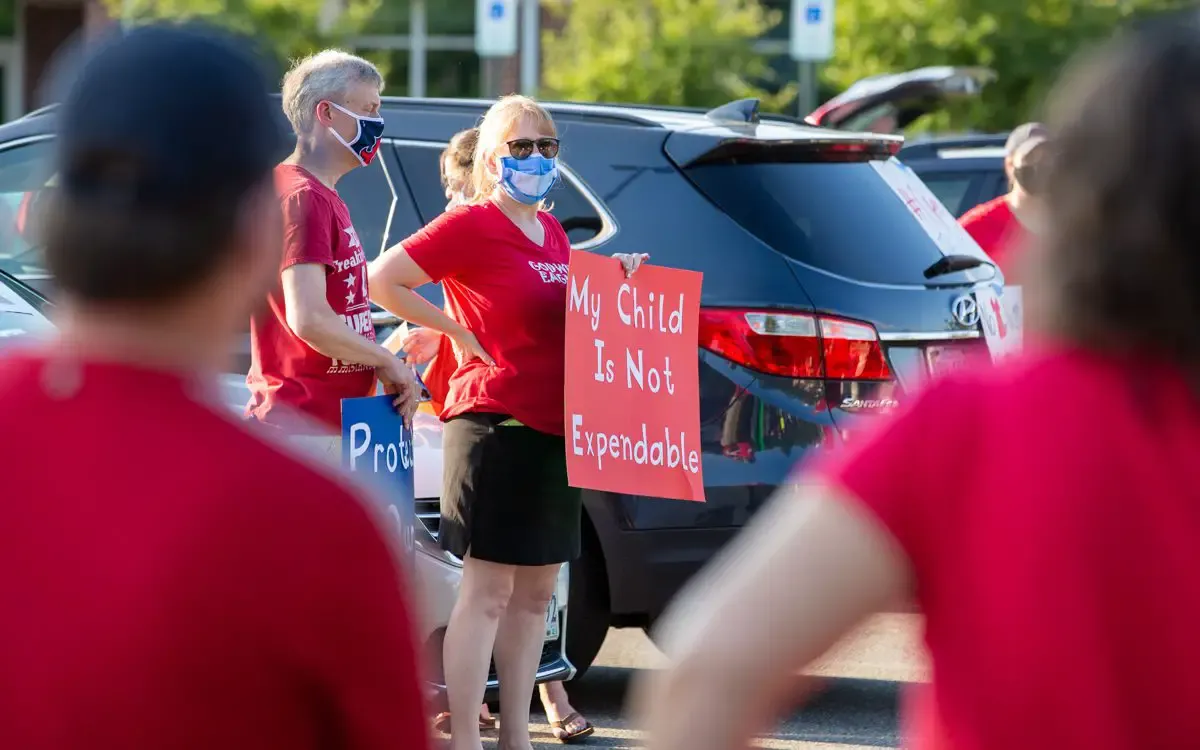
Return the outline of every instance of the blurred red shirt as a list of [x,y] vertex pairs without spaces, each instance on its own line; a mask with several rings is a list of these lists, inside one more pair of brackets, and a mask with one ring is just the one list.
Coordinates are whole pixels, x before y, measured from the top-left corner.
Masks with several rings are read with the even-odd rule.
[[371,507],[358,491],[256,436],[223,405],[209,406],[194,383],[164,372],[94,361],[82,363],[28,351],[0,359],[0,421],[6,435],[0,455],[3,519],[0,523],[0,747],[15,750],[243,749],[428,748],[421,683],[404,577]]
[[1175,367],[1145,359],[1116,360],[1067,349],[1045,349],[990,368],[937,380],[898,416],[818,470],[856,496],[905,551],[915,575],[917,600],[926,618],[925,640],[934,666],[932,688],[917,695],[910,725],[922,729],[913,746],[962,750],[1026,750],[1170,748],[1193,746],[1200,733],[1200,638],[1200,461],[1200,408],[1195,387]]
[[1007,284],[1019,284],[1016,259],[1020,250],[1027,242],[1028,232],[1015,216],[1005,195],[972,208],[961,217],[958,222],[997,265],[1003,273]]
[[[252,396],[246,414],[266,423],[287,427],[291,432],[312,431],[307,422],[288,421],[287,416],[297,411],[319,421],[328,433],[341,434],[341,399],[374,395],[376,383],[374,366],[336,360],[317,352],[290,329],[281,285],[268,295],[266,310],[251,320],[251,344],[252,364],[246,380]],[[349,211],[339,195],[302,167],[284,163],[275,169],[275,181],[282,203],[284,218],[284,244],[281,271],[298,264],[320,264],[325,272],[327,302],[349,327],[371,341],[376,340],[369,297],[365,252],[351,221]],[[278,404],[289,408],[276,410]]]

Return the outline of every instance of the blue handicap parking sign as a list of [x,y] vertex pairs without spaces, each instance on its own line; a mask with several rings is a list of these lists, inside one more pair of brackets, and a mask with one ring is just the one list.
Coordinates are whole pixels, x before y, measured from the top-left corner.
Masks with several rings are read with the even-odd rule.
[[342,433],[342,462],[347,469],[372,481],[382,493],[386,501],[387,516],[394,522],[406,559],[410,561],[415,553],[414,461],[412,433],[394,407],[392,396],[381,395],[371,397],[343,399],[341,403]]
[[816,3],[810,3],[806,9],[806,21],[810,24],[816,24],[821,22],[822,9],[820,5]]
[[499,20],[503,18],[505,10],[504,3],[498,0],[490,5],[490,17],[495,20]]

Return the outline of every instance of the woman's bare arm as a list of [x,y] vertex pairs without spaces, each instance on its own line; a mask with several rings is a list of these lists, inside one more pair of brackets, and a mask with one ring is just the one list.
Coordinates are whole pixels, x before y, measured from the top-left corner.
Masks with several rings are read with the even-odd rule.
[[781,490],[718,558],[694,579],[667,612],[656,635],[672,666],[648,675],[636,686],[633,700],[639,726],[646,728],[648,750],[726,750],[744,747],[775,718],[796,685],[799,670],[823,654],[864,617],[903,599],[910,589],[910,565],[900,547],[880,523],[843,490],[824,484],[813,484]]
[[430,282],[429,276],[410,258],[402,245],[397,244],[387,250],[368,265],[368,276],[372,301],[405,321],[454,336],[462,331],[462,327],[449,318],[445,313],[412,290]]
[[372,300],[402,320],[446,334],[452,339],[461,363],[476,358],[490,365],[495,365],[494,360],[482,347],[473,333],[452,319],[413,290],[431,281],[428,275],[408,254],[403,245],[398,244],[387,250],[368,266],[368,275]]

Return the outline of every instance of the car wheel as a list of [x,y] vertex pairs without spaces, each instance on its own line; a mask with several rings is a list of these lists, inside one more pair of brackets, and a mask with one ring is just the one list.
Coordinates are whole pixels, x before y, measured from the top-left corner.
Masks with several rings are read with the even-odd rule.
[[581,558],[571,565],[569,583],[570,588],[566,640],[567,657],[576,668],[576,678],[582,677],[594,661],[606,637],[610,625],[609,597],[604,562],[598,540],[589,523],[585,522]]

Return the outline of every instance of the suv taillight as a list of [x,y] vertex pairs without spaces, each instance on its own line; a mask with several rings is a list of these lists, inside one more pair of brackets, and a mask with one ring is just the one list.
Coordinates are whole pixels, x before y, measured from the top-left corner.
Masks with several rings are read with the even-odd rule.
[[705,308],[699,312],[699,346],[745,367],[768,374],[794,378],[848,380],[889,380],[891,374],[875,328],[870,324],[828,316],[743,309]]

